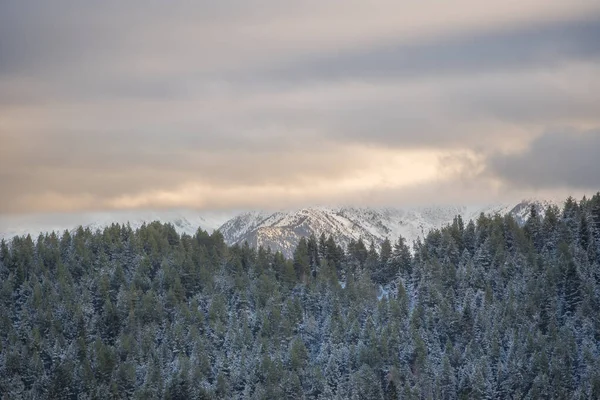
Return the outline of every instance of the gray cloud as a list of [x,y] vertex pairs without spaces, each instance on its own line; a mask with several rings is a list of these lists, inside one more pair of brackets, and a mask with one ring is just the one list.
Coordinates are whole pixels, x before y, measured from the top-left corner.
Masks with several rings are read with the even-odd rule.
[[[190,205],[197,192],[200,204],[257,204],[261,202],[330,200],[335,202],[374,201],[425,201],[442,188],[450,199],[471,198],[478,192],[493,193],[491,179],[499,175],[519,190],[528,186],[503,174],[502,157],[520,157],[513,153],[541,133],[559,126],[600,127],[600,118],[595,107],[600,101],[600,14],[597,6],[587,1],[527,0],[517,6],[502,1],[491,13],[489,5],[469,0],[431,12],[431,5],[382,0],[367,4],[361,0],[347,0],[342,10],[338,3],[316,0],[303,2],[259,1],[186,2],[132,1],[83,2],[67,0],[29,2],[6,0],[0,6],[0,212],[54,209],[115,207],[119,199],[151,206],[154,193],[176,193]],[[436,181],[409,188],[390,183],[389,163],[398,162],[392,152],[408,158],[414,153],[439,169]],[[509,155],[492,157],[488,175],[468,174],[469,183],[461,172],[479,166],[473,154],[489,154],[499,149]],[[449,166],[432,161],[437,157],[452,160]],[[398,175],[419,175],[405,168]],[[340,183],[339,192],[326,190]],[[455,6],[469,12],[455,13]]]
[[362,48],[336,52],[313,59],[296,61],[293,65],[285,67],[270,73],[268,77],[277,76],[283,79],[333,79],[391,77],[409,77],[416,78],[440,74],[455,74],[464,75],[494,71],[503,71],[543,66],[547,67],[561,64],[568,60],[584,60],[597,61],[600,57],[600,13],[578,20],[546,22],[517,27],[507,27],[451,34],[446,37],[439,37],[408,43],[401,41],[396,44],[377,44]]
[[546,133],[535,139],[525,151],[517,154],[502,155],[498,154],[490,157],[488,161],[487,172],[502,179],[511,186],[516,186],[528,188],[573,188],[597,190],[600,186],[600,129],[584,132],[567,131]]

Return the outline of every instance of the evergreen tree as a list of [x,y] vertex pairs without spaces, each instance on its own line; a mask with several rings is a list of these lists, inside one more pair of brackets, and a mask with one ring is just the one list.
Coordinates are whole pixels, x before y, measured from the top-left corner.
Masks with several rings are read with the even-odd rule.
[[589,199],[567,199],[564,209],[533,210],[524,225],[510,216],[482,216],[476,221],[463,222],[458,216],[451,225],[431,232],[411,248],[402,238],[392,247],[386,239],[377,252],[376,243],[353,242],[346,253],[333,238],[313,237],[301,240],[292,260],[266,249],[242,245],[226,246],[220,233],[179,236],[172,226],[152,222],[136,230],[116,224],[95,232],[82,228],[59,235],[51,233],[0,241],[0,392],[3,398],[305,398],[310,399],[341,398],[377,399],[416,398],[598,398],[600,394],[600,325],[597,313],[600,290],[598,227],[599,194]]

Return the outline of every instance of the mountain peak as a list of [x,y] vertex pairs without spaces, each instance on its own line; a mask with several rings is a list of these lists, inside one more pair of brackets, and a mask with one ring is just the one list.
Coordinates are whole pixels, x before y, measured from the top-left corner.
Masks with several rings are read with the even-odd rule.
[[319,206],[302,208],[295,210],[279,211],[269,215],[262,213],[248,213],[235,217],[219,228],[229,243],[242,243],[246,241],[253,246],[269,247],[275,251],[282,251],[286,256],[290,257],[300,238],[312,235],[319,237],[322,233],[333,238],[343,246],[347,246],[350,241],[362,239],[365,243],[373,242],[378,245],[387,238],[393,241],[402,236],[410,243],[425,236],[430,230],[452,223],[455,216],[460,215],[465,221],[478,218],[481,213],[489,215],[510,213],[515,215],[520,223],[527,217],[524,212],[532,202],[521,203],[514,205],[489,205],[481,207],[453,206],[431,206],[411,209],[355,207],[333,207]]

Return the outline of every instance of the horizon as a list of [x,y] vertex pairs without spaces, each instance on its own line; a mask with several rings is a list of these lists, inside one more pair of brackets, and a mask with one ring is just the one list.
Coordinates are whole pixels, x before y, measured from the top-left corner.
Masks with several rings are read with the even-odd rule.
[[[436,204],[417,205],[404,207],[384,206],[380,207],[341,205],[330,206],[326,205],[313,205],[291,208],[267,209],[209,210],[198,210],[186,208],[170,209],[141,209],[93,211],[5,214],[0,214],[0,240],[10,240],[15,236],[21,237],[29,235],[33,238],[38,236],[52,233],[61,234],[65,231],[72,232],[80,227],[101,231],[113,224],[131,226],[135,230],[144,224],[155,222],[173,225],[179,234],[186,233],[192,235],[196,230],[201,229],[209,233],[227,228],[229,224],[247,216],[253,216],[265,221],[271,220],[277,225],[281,225],[278,219],[297,215],[304,211],[321,211],[343,216],[347,211],[374,211],[386,216],[389,211],[394,215],[387,223],[411,224],[412,214],[423,216],[430,211],[446,212],[456,209],[452,217],[462,216],[465,222],[476,219],[482,213],[491,216],[495,214],[510,214],[522,204],[536,204],[543,208],[553,205],[561,211],[566,199],[554,199],[526,198],[516,202],[476,204],[454,204],[450,205]],[[439,226],[432,225],[424,229],[423,234],[430,229],[434,228],[438,229],[451,220],[447,219]],[[244,227],[246,233],[254,228]],[[583,198],[573,198],[577,203]],[[404,238],[414,241],[416,237]],[[400,233],[392,232],[391,237]],[[352,221],[360,224],[360,219]],[[401,216],[393,214],[400,211]]]

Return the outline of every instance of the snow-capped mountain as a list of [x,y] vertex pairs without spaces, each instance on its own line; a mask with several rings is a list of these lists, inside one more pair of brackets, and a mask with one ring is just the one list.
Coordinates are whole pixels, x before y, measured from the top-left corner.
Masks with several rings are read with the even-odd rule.
[[553,203],[534,200],[525,200],[515,205],[463,206],[446,206],[405,209],[395,208],[339,207],[313,207],[273,212],[256,211],[248,212],[205,212],[186,210],[158,211],[122,211],[72,214],[34,214],[22,216],[0,216],[0,238],[8,239],[17,235],[31,234],[34,238],[42,232],[72,230],[81,225],[94,230],[103,228],[113,223],[128,224],[134,229],[152,221],[171,223],[179,233],[194,234],[198,228],[211,232],[218,229],[230,245],[246,241],[253,246],[269,247],[274,251],[282,251],[286,256],[290,256],[301,237],[313,234],[318,237],[323,233],[331,236],[344,247],[352,240],[362,239],[365,243],[380,244],[386,237],[395,242],[400,235],[410,243],[425,236],[429,231],[451,223],[455,216],[460,215],[465,222],[478,218],[481,213],[489,215],[511,213],[520,224],[525,222],[532,204],[541,210]]
[[344,247],[352,240],[361,239],[366,243],[380,244],[386,237],[395,242],[400,235],[410,243],[425,236],[430,230],[452,223],[455,216],[460,215],[465,222],[478,218],[481,213],[488,215],[510,213],[522,224],[529,214],[530,207],[533,203],[538,209],[543,209],[552,203],[527,200],[514,205],[465,206],[457,207],[448,206],[440,207],[427,207],[411,209],[381,208],[364,208],[344,207],[340,208],[314,207],[288,211],[280,211],[270,214],[262,212],[243,213],[226,222],[219,230],[229,244],[247,242],[252,246],[262,246],[281,251],[286,255],[290,256],[301,237],[313,234],[318,237],[323,233],[327,236],[331,236]]

